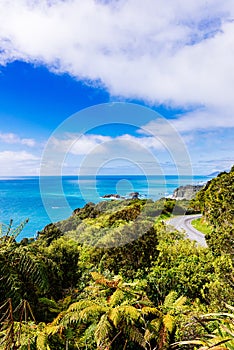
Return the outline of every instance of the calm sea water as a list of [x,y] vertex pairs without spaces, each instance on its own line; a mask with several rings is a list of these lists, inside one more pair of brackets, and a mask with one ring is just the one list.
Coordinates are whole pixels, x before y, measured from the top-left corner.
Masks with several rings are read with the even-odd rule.
[[145,176],[124,176],[98,176],[94,179],[93,177],[82,177],[78,179],[76,176],[54,177],[47,177],[40,180],[39,177],[24,177],[0,178],[0,222],[7,224],[12,218],[14,228],[28,217],[29,221],[18,238],[19,240],[25,237],[34,237],[38,231],[51,222],[55,222],[69,217],[75,208],[82,207],[88,202],[98,202],[104,199],[100,197],[106,194],[117,193],[124,196],[134,191],[139,192],[142,197],[149,198],[155,200],[173,193],[174,189],[181,185],[202,183],[211,179],[205,176],[184,176],[179,178],[176,176],[151,176],[146,178]]

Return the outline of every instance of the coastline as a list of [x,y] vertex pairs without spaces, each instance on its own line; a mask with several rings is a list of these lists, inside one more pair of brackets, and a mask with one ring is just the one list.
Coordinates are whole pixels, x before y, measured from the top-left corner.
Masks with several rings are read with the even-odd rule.
[[67,207],[61,206],[60,196],[56,188],[58,177],[47,177],[48,191],[45,193],[50,216],[45,209],[41,198],[39,182],[39,177],[28,176],[0,178],[0,221],[6,224],[13,218],[14,226],[19,224],[27,218],[29,218],[29,223],[27,224],[19,238],[30,238],[35,236],[39,230],[43,229],[49,223],[63,220],[69,217],[74,209],[83,207],[86,203],[91,202],[97,203],[103,200],[102,196],[106,194],[119,192],[120,196],[126,196],[126,194],[133,192],[139,192],[140,197],[154,200],[157,200],[163,197],[170,198],[177,186],[183,184],[196,183],[209,180],[208,177],[202,175],[192,176],[185,176],[180,179],[176,175],[156,176],[151,176],[148,181],[145,176],[132,175],[125,175],[105,176],[101,175],[94,179],[90,176],[79,178],[79,184],[77,176],[66,176],[62,177],[63,193],[68,204]]

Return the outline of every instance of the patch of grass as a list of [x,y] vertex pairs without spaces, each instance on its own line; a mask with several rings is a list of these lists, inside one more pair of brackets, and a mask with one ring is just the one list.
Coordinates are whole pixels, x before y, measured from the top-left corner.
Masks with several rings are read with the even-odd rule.
[[155,224],[160,222],[163,221],[169,220],[172,216],[173,218],[173,215],[168,213],[169,214],[162,214],[156,217],[155,222]]
[[194,219],[191,223],[194,228],[201,232],[205,234],[208,234],[212,232],[212,230],[211,226],[208,225],[204,220],[204,218],[197,218],[199,219]]

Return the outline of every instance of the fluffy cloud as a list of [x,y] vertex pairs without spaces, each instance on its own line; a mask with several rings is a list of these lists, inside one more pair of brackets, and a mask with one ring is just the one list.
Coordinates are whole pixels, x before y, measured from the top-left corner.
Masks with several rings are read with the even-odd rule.
[[[225,159],[220,146],[218,151],[215,133],[209,140],[210,144],[204,147],[206,141],[201,132],[227,130],[234,127],[234,71],[233,67],[234,57],[234,0],[193,0],[189,1],[179,0],[107,0],[31,0],[0,0],[0,66],[15,60],[21,60],[46,66],[52,71],[58,74],[65,72],[77,79],[104,86],[114,96],[144,100],[148,103],[182,107],[190,111],[171,119],[171,127],[152,122],[145,127],[167,144],[174,148],[178,143],[173,139],[180,133],[188,144],[192,142],[199,145],[189,151],[199,168],[198,172],[203,169],[204,148],[207,156],[218,160]],[[99,135],[83,135],[77,142],[77,135],[68,135],[63,139],[54,139],[54,148],[59,147],[62,152],[69,150],[73,156],[82,156],[108,147],[126,142],[133,147],[139,143],[146,149],[156,151],[160,150],[161,142],[141,131],[141,137],[137,138],[130,135],[124,135],[116,139]],[[0,134],[0,141],[10,145],[32,147],[36,142],[32,139],[25,139],[13,134]],[[18,160],[31,155],[26,152],[8,154],[7,152],[0,152],[0,160],[9,158]],[[222,138],[229,160],[233,142],[230,134],[222,134]]]
[[25,145],[29,147],[34,147],[36,144],[35,140],[30,138],[21,138],[17,135],[13,133],[0,133],[0,141],[7,144],[18,144]]
[[209,108],[201,109],[187,113],[183,115],[177,116],[178,118],[173,121],[172,120],[172,124],[179,132],[183,133],[192,131],[217,129],[224,128],[222,129],[230,128],[234,128],[234,111],[223,108],[221,110],[217,108],[215,109]]
[[101,153],[106,152],[112,148],[116,148],[125,147],[125,149],[128,144],[128,150],[124,150],[126,154],[129,150],[135,151],[136,148],[140,146],[146,149],[159,150],[163,150],[164,146],[160,140],[156,137],[152,136],[146,136],[136,137],[132,135],[126,134],[122,135],[118,137],[114,137],[99,135],[89,134],[81,135],[71,134],[67,133],[63,138],[52,137],[50,140],[50,146],[48,149],[49,152],[60,152],[65,154],[82,155],[86,155],[91,152],[96,153],[94,152]]
[[170,126],[165,123],[162,125],[159,120],[152,121],[144,126],[138,131],[141,135],[145,133],[144,129],[149,130],[156,134],[162,135],[166,135],[170,136],[173,130],[183,136],[192,132],[201,131],[205,131],[219,129],[223,129],[234,128],[234,111],[224,108],[220,110],[219,108],[202,108],[197,110],[174,116],[176,118],[169,120]]
[[[51,151],[61,152],[65,154],[72,153],[70,154],[77,155],[84,155],[88,153],[97,147],[97,146],[105,143],[111,141],[111,137],[99,135],[82,135],[76,134],[66,133],[63,138],[52,137],[50,140],[50,145],[52,146]],[[48,151],[50,152],[50,148]]]
[[174,0],[144,0],[97,1],[93,0],[80,1],[76,0],[31,1],[23,0],[14,1],[2,0],[0,4],[0,63],[5,64],[16,59],[45,64],[55,72],[67,72],[76,78],[101,83],[114,95],[144,99],[153,103],[166,103],[174,105],[200,105],[229,106],[234,110],[233,90],[234,72],[233,68],[234,54],[234,4],[232,0],[198,0],[194,1]]
[[5,167],[6,165],[6,163],[16,162],[29,161],[36,161],[40,159],[36,156],[32,154],[25,151],[18,151],[20,152],[14,151],[4,151],[0,152],[0,164],[2,164],[1,167]]
[[35,155],[25,151],[1,151],[0,154],[0,176],[7,176],[26,175],[24,174],[30,175],[34,175],[38,174],[40,165],[40,158]]
[[81,174],[91,173],[91,168],[94,173],[99,172],[103,167],[108,170],[110,164],[116,168],[116,164],[122,164],[126,169],[126,161],[132,169],[132,167],[143,169],[149,174],[159,174],[162,170],[160,167],[161,162],[168,160],[171,164],[175,164],[182,172],[184,168],[187,175],[190,168],[189,158],[185,147],[182,140],[178,138],[175,140],[172,135],[172,142],[170,137],[164,138],[151,135],[143,135],[137,137],[129,134],[124,134],[120,136],[113,137],[91,134],[86,134],[82,135],[66,133],[57,137],[53,136],[50,140],[43,155],[41,171],[41,175],[68,173],[76,173],[78,169]]

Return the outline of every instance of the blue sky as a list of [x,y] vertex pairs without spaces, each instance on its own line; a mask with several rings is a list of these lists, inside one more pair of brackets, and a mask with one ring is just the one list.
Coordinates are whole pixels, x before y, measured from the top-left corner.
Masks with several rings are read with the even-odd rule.
[[[16,3],[2,0],[0,4],[0,176],[27,175],[39,175],[43,152],[48,141],[53,152],[61,153],[65,152],[62,173],[75,175],[83,165],[82,171],[92,171],[84,160],[98,159],[101,173],[135,172],[138,165],[147,173],[158,172],[173,173],[185,159],[189,154],[192,171],[196,174],[208,174],[217,170],[229,169],[233,163],[234,109],[234,21],[234,5],[232,0],[221,2],[217,0],[191,0],[188,4],[181,0],[157,0],[129,0],[109,1],[49,0],[31,1],[21,0]],[[76,121],[87,128],[85,135],[79,126],[73,130],[67,129],[70,116],[89,107],[101,104],[114,102],[129,103],[147,107],[159,113],[165,120],[165,126],[159,125],[157,114],[149,116],[141,108],[139,114],[126,107],[126,118],[117,114],[110,116],[108,124],[103,125],[101,111],[95,115],[97,128],[89,128],[89,112],[76,114]],[[173,155],[180,150],[180,160]],[[53,167],[48,170],[53,173]]]

